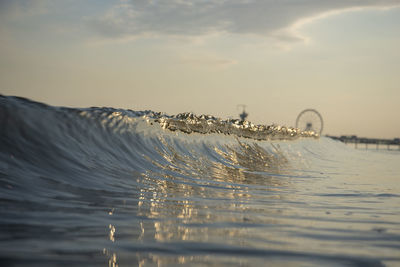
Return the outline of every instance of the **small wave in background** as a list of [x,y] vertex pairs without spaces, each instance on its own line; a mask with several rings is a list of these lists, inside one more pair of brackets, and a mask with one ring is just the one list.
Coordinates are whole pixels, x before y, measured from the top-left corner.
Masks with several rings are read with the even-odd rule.
[[257,266],[268,265],[291,266],[400,266],[400,153],[376,153],[372,151],[358,151],[330,139],[292,128],[274,125],[264,126],[233,120],[222,120],[212,116],[197,116],[187,113],[170,116],[150,111],[137,111],[107,108],[76,109],[51,106],[16,97],[0,96],[0,262],[2,266],[46,265],[153,266],[197,265],[226,266]]

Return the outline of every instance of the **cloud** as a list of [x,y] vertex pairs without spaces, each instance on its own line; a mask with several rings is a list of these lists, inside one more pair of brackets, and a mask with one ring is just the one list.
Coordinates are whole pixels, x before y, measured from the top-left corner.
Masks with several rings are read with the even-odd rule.
[[9,0],[0,0],[0,18],[14,19],[18,19],[22,18],[27,17],[46,14],[48,11],[49,0],[30,0],[32,1],[16,0],[11,1]]
[[382,8],[400,6],[400,0],[278,0],[171,0],[167,1],[159,0],[136,0],[128,1],[121,1],[110,9],[101,17],[93,17],[88,19],[89,24],[98,34],[111,38],[119,38],[147,36],[196,36],[217,33],[246,34],[269,37],[288,42],[293,42],[305,39],[295,33],[294,29],[305,22],[309,22],[314,18],[319,18],[323,14],[337,13],[356,8]]

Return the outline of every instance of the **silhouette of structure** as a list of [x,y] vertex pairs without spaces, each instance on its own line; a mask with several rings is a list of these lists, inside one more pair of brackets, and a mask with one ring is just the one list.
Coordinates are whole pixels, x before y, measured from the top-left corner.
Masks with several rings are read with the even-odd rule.
[[238,107],[242,107],[242,113],[239,114],[239,118],[240,116],[241,121],[245,121],[249,114],[245,112],[246,105],[238,105]]
[[399,151],[400,149],[400,138],[388,139],[369,138],[359,137],[355,136],[357,135],[346,136],[344,135],[339,137],[326,135],[328,136],[329,138],[343,142],[347,144],[350,143],[350,144],[354,144],[355,148],[358,148],[359,145],[361,145],[365,144],[365,148],[368,149],[368,145],[376,145],[376,149],[379,149],[380,144],[381,146],[386,146],[389,151],[391,146],[398,146]]
[[[354,144],[355,148],[358,148],[359,145],[365,145],[365,148],[368,149],[368,145],[375,145],[377,150],[381,146],[386,146],[389,151],[393,146],[398,146],[398,150],[400,150],[400,138],[388,139],[370,138],[358,137],[355,135],[343,135],[339,137],[326,135],[326,137],[346,143]],[[298,116],[296,120],[296,128],[298,128],[302,131],[313,131],[317,133],[321,136],[322,132],[324,126],[322,117],[320,113],[314,109],[304,109]]]
[[322,134],[323,126],[323,121],[322,117],[319,112],[314,109],[304,109],[298,116],[296,120],[296,128],[298,128],[303,131],[313,131],[319,134],[320,135]]

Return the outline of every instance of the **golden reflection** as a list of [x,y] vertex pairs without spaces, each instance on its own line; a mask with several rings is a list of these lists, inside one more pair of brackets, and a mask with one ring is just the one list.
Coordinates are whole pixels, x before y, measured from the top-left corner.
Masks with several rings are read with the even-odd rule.
[[[279,193],[282,188],[288,186],[288,180],[270,174],[280,174],[288,162],[285,156],[280,152],[279,147],[271,145],[271,152],[255,143],[249,144],[238,141],[237,145],[215,148],[214,151],[220,158],[212,160],[204,157],[189,148],[190,153],[180,153],[164,139],[160,138],[163,148],[159,148],[158,152],[165,162],[147,158],[151,163],[165,171],[161,172],[146,171],[142,176],[138,205],[138,215],[150,219],[140,222],[141,233],[138,238],[141,242],[154,241],[165,243],[185,241],[189,242],[220,243],[222,239],[227,244],[244,244],[248,238],[249,228],[244,226],[253,223],[257,223],[258,216],[253,214],[270,214],[279,212],[265,205],[249,204],[254,202],[254,185],[260,191],[270,191],[271,194],[262,193],[265,201],[283,197]],[[175,257],[173,263],[166,257],[150,253],[146,259],[140,259],[140,263],[144,265],[150,261],[158,265],[171,264],[184,264],[190,261],[190,256]],[[275,223],[273,218],[270,223]],[[263,223],[267,222],[264,217]]]
[[117,267],[119,266],[117,262],[117,254],[113,252],[114,253],[109,252],[106,248],[103,248],[103,254],[107,256],[108,260],[108,266],[111,267]]
[[[108,266],[111,267],[118,267],[117,258],[117,254],[114,252],[111,253],[110,251],[105,248],[103,248],[103,254],[107,256],[108,260]],[[109,228],[108,236],[109,240],[114,243],[116,240],[115,236],[116,228],[114,225],[110,224],[109,223],[108,230]],[[112,216],[114,213],[114,208],[112,208],[108,213],[109,216]]]
[[108,215],[111,215],[109,216],[113,215],[114,211],[114,208],[113,208],[108,212]]
[[[275,174],[287,173],[288,160],[279,148],[279,145],[276,146],[271,143],[269,144],[271,148],[268,150],[255,143],[250,144],[242,142],[236,137],[237,145],[225,145],[222,149],[214,146],[214,151],[221,157],[221,161],[215,161],[203,156],[192,149],[186,148],[191,153],[180,153],[162,137],[159,138],[163,148],[155,147],[155,150],[163,157],[167,164],[159,162],[147,156],[146,159],[154,165],[162,169],[174,172],[191,177],[204,177],[223,182],[251,184],[270,185],[273,180],[274,186],[280,183],[281,179],[277,179],[273,176],[269,176],[268,173]],[[255,172],[265,172],[261,174]]]
[[116,230],[114,226],[110,224],[109,227],[110,231],[109,232],[109,239],[113,242],[115,242],[115,232]]
[[271,142],[270,144],[273,150],[271,153],[256,143],[251,144],[244,143],[237,139],[238,147],[226,146],[227,152],[225,152],[217,148],[214,150],[224,158],[236,165],[240,166],[252,171],[269,171],[273,173],[279,173],[281,168],[286,166],[288,163],[288,161],[281,151],[279,150],[279,146],[274,146]]

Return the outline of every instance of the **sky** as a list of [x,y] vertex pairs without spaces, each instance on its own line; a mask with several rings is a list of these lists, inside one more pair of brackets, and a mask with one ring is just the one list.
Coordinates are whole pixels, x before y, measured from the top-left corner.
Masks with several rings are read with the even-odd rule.
[[387,138],[400,137],[399,105],[400,91],[400,0],[175,0],[0,0],[0,94],[15,95],[58,106],[82,107],[97,106],[158,111],[173,114],[188,112],[212,115],[223,118],[237,118],[241,109],[239,105],[246,105],[249,120],[257,124],[276,124],[294,126],[297,115],[306,108],[317,109],[324,119],[324,134]]

